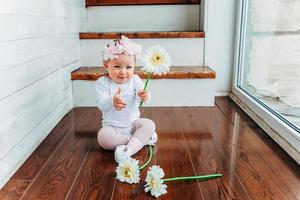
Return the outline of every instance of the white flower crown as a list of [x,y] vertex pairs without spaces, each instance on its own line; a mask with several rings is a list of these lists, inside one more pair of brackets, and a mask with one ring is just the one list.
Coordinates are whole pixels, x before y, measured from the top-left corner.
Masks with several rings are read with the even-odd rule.
[[118,58],[120,54],[131,55],[140,56],[142,52],[142,46],[138,44],[133,42],[128,38],[122,34],[121,39],[119,39],[113,40],[109,42],[109,44],[105,46],[103,51],[102,52],[102,57],[103,61],[109,61],[107,60]]

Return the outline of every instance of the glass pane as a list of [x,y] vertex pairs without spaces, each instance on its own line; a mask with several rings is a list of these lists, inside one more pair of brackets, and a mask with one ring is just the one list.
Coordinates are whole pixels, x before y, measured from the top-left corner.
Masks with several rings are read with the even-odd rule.
[[244,32],[245,36],[244,51],[243,53],[244,57],[242,65],[241,75],[239,85],[244,91],[257,98],[262,102],[275,114],[299,132],[300,124],[300,0],[248,0],[246,7],[247,7],[245,15],[246,19]]

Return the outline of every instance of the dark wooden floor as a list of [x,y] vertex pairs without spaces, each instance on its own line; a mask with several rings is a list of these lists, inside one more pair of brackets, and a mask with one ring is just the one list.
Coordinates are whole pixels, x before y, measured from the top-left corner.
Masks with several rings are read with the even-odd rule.
[[[167,182],[167,193],[159,199],[243,199],[300,199],[300,166],[295,163],[276,143],[230,100],[226,97],[216,98],[216,106],[210,108],[206,107],[178,108],[143,108],[142,116],[153,119],[156,123],[159,137],[157,145],[154,149],[152,164],[159,164],[164,170],[167,177],[180,176],[201,175],[213,173],[223,173],[223,178],[206,181],[187,181]],[[96,134],[100,127],[100,112],[95,108],[76,108],[66,115],[51,133],[4,187],[0,192],[0,199],[27,199],[31,200],[40,199],[71,199],[154,199],[148,194],[143,192],[143,183],[132,185],[122,183],[115,180],[115,164],[112,152],[100,149],[96,141]],[[148,158],[148,149],[145,148],[135,156],[142,163]],[[146,170],[142,172],[141,179],[145,179]]]

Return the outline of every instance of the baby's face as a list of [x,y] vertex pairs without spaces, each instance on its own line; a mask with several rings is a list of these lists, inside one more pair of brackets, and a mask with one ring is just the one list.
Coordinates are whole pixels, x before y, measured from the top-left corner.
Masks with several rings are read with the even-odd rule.
[[135,58],[134,56],[122,55],[124,54],[118,56],[120,57],[112,60],[110,60],[104,63],[104,67],[108,70],[109,76],[113,81],[119,84],[125,83],[131,79],[133,75],[134,72]]

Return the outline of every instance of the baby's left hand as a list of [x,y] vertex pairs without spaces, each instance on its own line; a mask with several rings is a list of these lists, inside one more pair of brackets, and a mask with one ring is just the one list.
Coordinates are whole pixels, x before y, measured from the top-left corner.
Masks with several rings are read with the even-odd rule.
[[149,96],[149,92],[146,90],[141,90],[138,92],[138,96],[140,97],[142,102],[144,102],[148,100],[150,95]]

